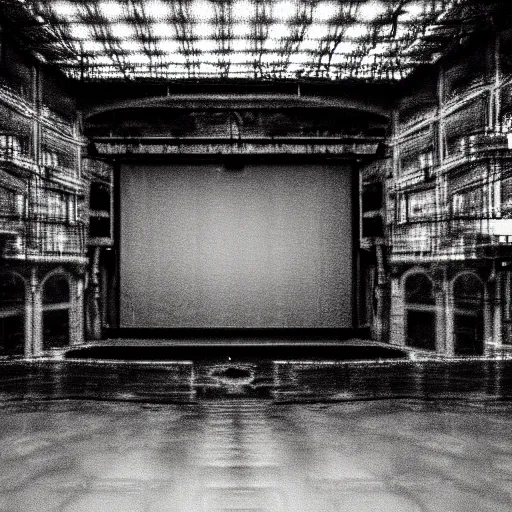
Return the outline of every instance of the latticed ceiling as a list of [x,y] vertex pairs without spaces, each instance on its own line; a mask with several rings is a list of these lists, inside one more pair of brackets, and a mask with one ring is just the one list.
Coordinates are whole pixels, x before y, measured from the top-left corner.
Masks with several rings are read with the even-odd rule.
[[328,79],[358,78],[372,80],[400,80],[421,64],[435,61],[448,42],[472,31],[485,19],[488,7],[468,0],[0,0],[4,15],[26,41],[30,41],[46,59],[58,65],[71,77],[84,80],[123,78],[222,78],[293,79],[321,78]]

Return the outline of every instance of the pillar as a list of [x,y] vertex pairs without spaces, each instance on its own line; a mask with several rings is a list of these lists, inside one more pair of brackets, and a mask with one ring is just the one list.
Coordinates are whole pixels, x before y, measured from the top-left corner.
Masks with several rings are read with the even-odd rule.
[[81,274],[77,281],[75,301],[74,307],[75,313],[75,336],[70,340],[72,344],[78,344],[83,343],[84,339],[84,278]]
[[405,345],[405,308],[403,291],[400,277],[396,276],[391,276],[391,300],[390,323],[390,343],[394,345],[403,346]]
[[91,276],[92,299],[90,307],[91,307],[91,338],[96,340],[101,339],[101,322],[100,299],[100,271],[99,267],[100,255],[100,247],[95,247],[93,257]]
[[43,350],[43,304],[42,289],[36,267],[32,267],[31,271],[30,286],[32,313],[31,321],[32,325],[31,354],[33,356],[38,356],[42,354]]
[[447,268],[434,270],[434,293],[436,305],[436,352],[443,355],[454,356],[454,336],[453,321],[454,303],[451,285],[448,276]]
[[501,296],[502,298],[503,274],[498,274],[496,281],[496,283],[493,304],[494,309],[493,328],[493,333],[494,341],[496,348],[501,348],[503,340],[502,337],[502,303]]

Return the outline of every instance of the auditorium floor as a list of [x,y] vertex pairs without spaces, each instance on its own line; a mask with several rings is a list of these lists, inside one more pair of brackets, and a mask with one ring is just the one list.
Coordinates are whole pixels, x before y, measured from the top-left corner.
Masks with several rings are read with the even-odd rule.
[[[38,359],[0,362],[0,494],[0,512],[248,512],[509,512],[512,508],[512,359],[414,360],[409,357],[367,360],[302,360],[242,359],[152,360],[86,359]],[[376,354],[376,347],[364,345],[371,353]],[[362,347],[352,347],[348,353],[352,355]]]
[[162,404],[80,401],[3,402],[0,418],[0,511],[5,512],[163,512],[268,511],[299,512],[509,512],[512,508],[512,446],[509,441],[512,427],[511,405],[505,404],[426,402],[414,400],[393,400],[306,404],[278,404],[268,400],[222,399],[186,404]]

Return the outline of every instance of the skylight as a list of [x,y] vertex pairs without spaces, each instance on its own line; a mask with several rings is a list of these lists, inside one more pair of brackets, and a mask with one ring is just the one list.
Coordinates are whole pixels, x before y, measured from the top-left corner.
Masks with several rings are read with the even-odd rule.
[[[408,75],[419,62],[430,62],[439,51],[440,42],[423,42],[443,20],[460,11],[468,0],[24,0],[9,0],[24,12],[25,19],[42,19],[41,31],[46,34],[45,57],[60,66],[69,76],[84,80],[111,78],[197,78],[208,77],[268,79],[295,78],[341,79],[355,77],[371,80],[398,80]],[[448,41],[455,22],[442,27]]]

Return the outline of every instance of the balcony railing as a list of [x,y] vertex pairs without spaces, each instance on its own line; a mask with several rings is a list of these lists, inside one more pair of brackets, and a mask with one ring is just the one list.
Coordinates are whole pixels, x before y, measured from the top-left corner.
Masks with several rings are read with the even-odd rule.
[[45,167],[46,176],[51,180],[75,192],[79,192],[82,191],[84,184],[82,180],[77,176],[77,169],[69,167],[44,165],[44,169]]
[[53,112],[47,107],[43,106],[41,110],[41,119],[44,124],[52,130],[68,137],[73,137],[73,126],[71,122],[67,121],[58,115]]
[[39,220],[35,221],[9,218],[0,218],[0,237],[3,243],[2,256],[7,259],[15,259],[39,261],[49,261],[60,260],[78,262],[85,261],[86,241],[87,234],[86,226],[82,224],[70,225],[65,223]]
[[[494,249],[511,246],[512,239],[509,225],[504,225],[501,219],[485,219],[458,219],[423,221],[389,226],[389,236],[392,261],[415,261],[419,258],[434,261],[459,260],[492,257]],[[512,224],[512,220],[502,219]]]
[[32,116],[34,113],[34,109],[32,103],[28,100],[24,98],[4,83],[0,82],[0,101],[7,104],[11,107],[13,107],[19,112],[24,115],[28,117]]
[[17,168],[32,172],[36,170],[37,166],[35,160],[28,154],[20,152],[12,151],[4,148],[0,148],[0,162],[8,163],[17,167]]

